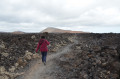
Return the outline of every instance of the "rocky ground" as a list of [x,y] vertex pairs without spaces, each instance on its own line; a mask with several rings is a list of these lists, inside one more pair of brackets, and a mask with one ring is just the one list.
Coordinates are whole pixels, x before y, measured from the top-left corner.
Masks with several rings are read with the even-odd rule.
[[71,47],[73,50],[69,53],[65,54],[58,59],[56,61],[59,68],[59,69],[57,72],[57,79],[120,79],[120,34],[78,34],[77,37],[79,38],[77,38],[79,42]]
[[[51,74],[55,76],[55,79],[120,79],[120,34],[94,34],[90,33],[92,34],[45,34],[47,37],[48,41],[50,41],[51,45],[47,48],[49,48],[50,55],[47,56],[49,56],[57,52],[57,50],[61,49],[62,51],[62,47],[72,43],[76,40],[77,42],[72,45],[70,49],[72,49],[70,51],[60,56],[61,57],[56,57],[52,63],[56,67],[53,67],[54,71],[50,71],[53,73]],[[21,35],[15,34],[6,34],[2,33],[4,34],[0,34],[0,59],[1,57],[0,64],[0,79],[13,79],[17,76],[22,74],[24,73],[16,73],[16,71],[18,71],[25,67],[25,66],[29,64],[30,61],[34,59],[39,58],[38,55],[34,54],[34,52],[38,42],[41,35],[42,34],[19,34]],[[45,78],[44,77],[42,78],[38,77],[41,79],[49,79],[49,77]],[[73,37],[76,36],[76,37],[73,41]],[[47,72],[44,73],[48,74]],[[42,69],[40,68],[39,68],[40,70]],[[48,66],[49,67],[52,65]]]
[[[39,55],[35,53],[35,50],[36,48],[41,35],[45,35],[47,37],[46,39],[50,42],[49,51],[50,53],[49,54],[55,53],[57,50],[66,45],[72,42],[71,39],[71,35],[73,34],[46,34],[48,33],[40,34],[13,34],[5,33],[1,33],[0,36],[0,79],[10,79],[8,78],[12,79],[13,77],[13,79],[18,76],[24,73],[17,73],[17,71],[19,71],[28,65],[29,62],[34,59],[39,58],[41,57]],[[40,53],[39,51],[38,53]]]

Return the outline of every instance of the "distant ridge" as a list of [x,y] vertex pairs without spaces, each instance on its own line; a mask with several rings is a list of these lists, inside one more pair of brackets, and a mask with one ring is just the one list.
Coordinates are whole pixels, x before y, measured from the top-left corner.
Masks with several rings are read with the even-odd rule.
[[42,32],[54,33],[87,33],[89,32],[77,31],[65,30],[60,29],[51,27],[49,27],[40,32],[44,33]]
[[25,32],[19,31],[16,31],[12,32],[12,34],[25,34]]

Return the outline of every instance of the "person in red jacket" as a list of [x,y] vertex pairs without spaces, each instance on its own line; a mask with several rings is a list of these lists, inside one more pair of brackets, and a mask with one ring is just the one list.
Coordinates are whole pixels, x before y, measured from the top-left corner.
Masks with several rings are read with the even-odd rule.
[[46,64],[46,59],[48,50],[47,45],[51,44],[45,39],[45,36],[41,36],[41,39],[40,39],[36,49],[36,54],[40,47],[40,51],[42,55],[42,61],[44,64],[45,66]]

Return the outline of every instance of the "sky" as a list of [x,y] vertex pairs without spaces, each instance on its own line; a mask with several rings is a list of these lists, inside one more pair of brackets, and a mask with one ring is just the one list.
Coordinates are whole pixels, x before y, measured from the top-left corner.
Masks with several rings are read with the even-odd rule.
[[109,33],[111,32],[116,33],[120,33],[120,0],[0,0],[0,32],[11,32],[15,31],[32,32],[39,32],[48,27],[53,27],[61,29],[79,31],[83,31],[97,33]]

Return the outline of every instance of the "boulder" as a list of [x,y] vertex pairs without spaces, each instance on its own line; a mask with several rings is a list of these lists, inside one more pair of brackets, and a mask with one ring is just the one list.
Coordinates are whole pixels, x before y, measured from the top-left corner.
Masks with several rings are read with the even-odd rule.
[[26,49],[25,56],[28,55],[32,55],[32,53],[27,50]]
[[50,51],[52,52],[56,52],[58,50],[55,48]]
[[9,77],[5,75],[0,75],[0,79],[9,79]]
[[8,77],[10,78],[8,79],[15,79],[16,77],[24,74],[24,72],[20,73],[16,73],[7,72],[3,73]]
[[0,48],[5,49],[5,44],[0,44]]
[[5,52],[1,53],[3,55],[1,56],[7,57],[10,55],[7,53],[3,53]]
[[4,66],[0,66],[0,73],[2,73],[6,71],[5,67]]
[[31,55],[26,55],[24,56],[25,60],[31,60],[32,59]]
[[0,66],[0,79],[9,79],[9,77],[3,73],[7,72],[6,71],[6,70],[4,66]]
[[82,48],[80,46],[76,46],[76,49],[79,50]]
[[20,58],[17,60],[18,66],[22,67],[26,66],[27,62],[27,61],[22,58]]
[[13,66],[10,68],[9,69],[10,72],[14,72],[16,68],[17,67]]
[[18,63],[15,63],[15,64],[16,69],[19,65]]
[[68,38],[69,41],[73,43],[73,41],[74,43],[73,38]]
[[34,39],[37,37],[34,35],[32,35],[31,38]]
[[25,53],[24,59],[27,60],[31,60],[32,59],[32,55],[33,55],[31,52],[27,51]]

